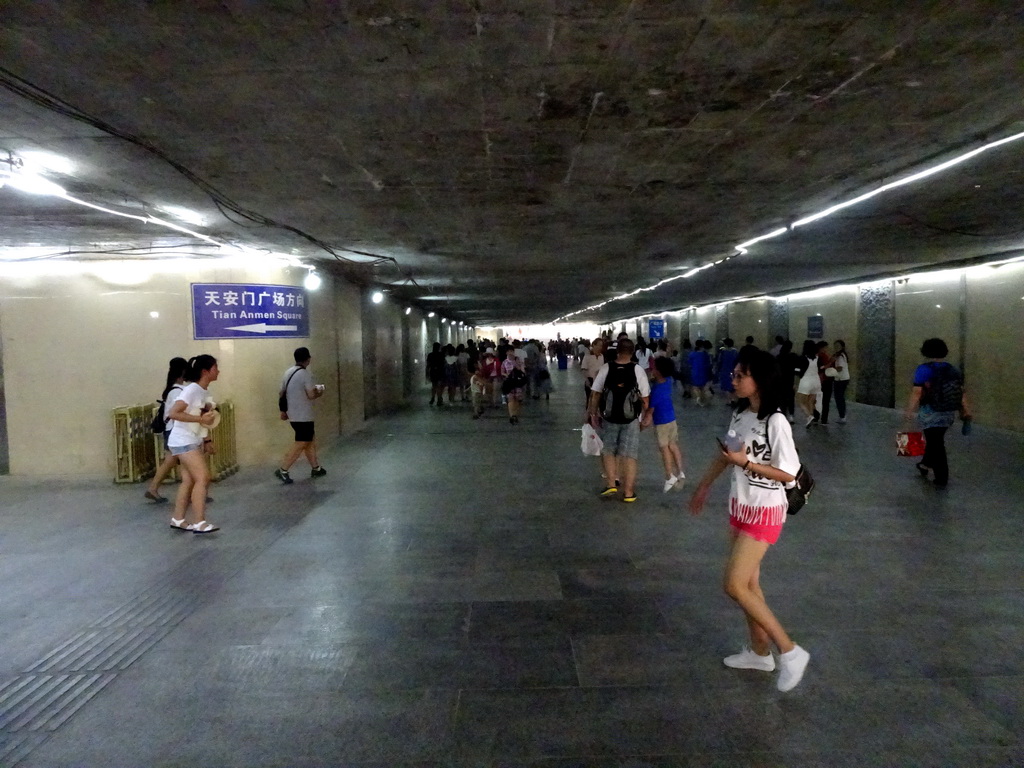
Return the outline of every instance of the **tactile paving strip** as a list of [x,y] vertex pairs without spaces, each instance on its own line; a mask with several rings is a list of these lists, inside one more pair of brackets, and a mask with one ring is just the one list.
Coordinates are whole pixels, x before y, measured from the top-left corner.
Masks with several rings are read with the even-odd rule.
[[[0,768],[16,766],[91,699],[210,598],[213,591],[208,585],[223,583],[266,549],[277,536],[267,536],[263,542],[227,552],[198,552],[161,577],[161,583],[142,592],[58,645],[26,669],[25,673],[0,681]],[[200,597],[191,587],[196,583],[208,584],[207,588]]]

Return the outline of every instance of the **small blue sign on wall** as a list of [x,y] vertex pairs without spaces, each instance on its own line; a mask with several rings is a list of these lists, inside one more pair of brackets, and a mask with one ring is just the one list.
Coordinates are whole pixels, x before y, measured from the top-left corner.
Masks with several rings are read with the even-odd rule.
[[309,336],[308,296],[303,287],[275,285],[224,284],[192,283],[194,339],[247,338],[300,338]]
[[824,319],[822,315],[814,315],[807,318],[807,338],[812,339],[824,339]]
[[655,339],[663,339],[665,336],[665,319],[650,319],[648,325],[648,338],[652,340]]

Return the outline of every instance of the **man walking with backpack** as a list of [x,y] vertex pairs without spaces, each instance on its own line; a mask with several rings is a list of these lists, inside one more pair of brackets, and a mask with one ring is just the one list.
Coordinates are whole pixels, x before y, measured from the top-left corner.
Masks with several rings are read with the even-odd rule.
[[286,485],[294,482],[288,471],[300,455],[305,455],[311,467],[311,478],[317,478],[326,475],[326,471],[319,463],[316,448],[312,402],[324,394],[324,386],[314,384],[308,369],[311,359],[311,354],[305,346],[294,350],[295,365],[285,371],[279,393],[279,407],[281,411],[281,419],[289,421],[295,434],[295,440],[292,446],[286,453],[274,475]]
[[[622,501],[629,503],[636,502],[635,487],[639,446],[640,422],[649,408],[650,383],[646,372],[632,360],[634,344],[629,338],[619,338],[615,359],[601,367],[592,385],[587,417],[595,427],[599,426],[603,442],[602,461],[606,478],[610,484],[616,478],[622,479]],[[600,495],[606,497],[615,496],[619,490],[613,485],[609,485]]]

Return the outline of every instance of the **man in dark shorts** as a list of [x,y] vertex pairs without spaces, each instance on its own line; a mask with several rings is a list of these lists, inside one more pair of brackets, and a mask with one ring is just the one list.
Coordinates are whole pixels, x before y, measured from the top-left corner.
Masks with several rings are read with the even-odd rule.
[[295,442],[285,455],[280,466],[273,474],[285,484],[293,483],[288,470],[303,453],[311,465],[311,478],[326,476],[326,470],[319,464],[316,448],[312,402],[323,395],[325,387],[313,383],[308,367],[311,361],[311,356],[308,348],[300,347],[294,351],[295,365],[287,369],[282,379],[280,391],[287,399],[287,410],[281,412],[281,419],[289,421],[295,434]]

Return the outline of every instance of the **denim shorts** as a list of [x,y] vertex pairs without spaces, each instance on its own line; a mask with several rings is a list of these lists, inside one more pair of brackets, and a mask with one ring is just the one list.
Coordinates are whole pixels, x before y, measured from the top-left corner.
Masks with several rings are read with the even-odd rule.
[[601,451],[603,455],[611,455],[633,459],[638,458],[640,429],[639,421],[635,420],[625,424],[618,424],[605,421],[601,433],[604,446]]
[[169,447],[170,453],[174,456],[179,456],[191,451],[201,451],[202,447],[202,443],[189,444],[191,445]]

